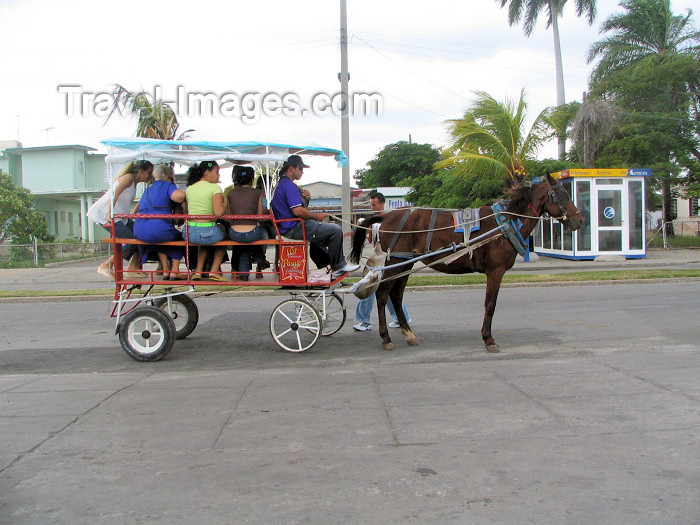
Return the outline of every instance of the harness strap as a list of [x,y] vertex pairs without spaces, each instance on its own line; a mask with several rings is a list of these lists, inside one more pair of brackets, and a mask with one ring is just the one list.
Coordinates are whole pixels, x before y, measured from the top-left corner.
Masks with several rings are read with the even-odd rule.
[[428,253],[430,251],[430,247],[432,239],[434,232],[434,227],[436,222],[438,210],[436,209],[432,209],[429,225],[429,231],[426,240],[424,251],[424,253]]
[[398,240],[398,238],[408,218],[414,210],[411,208],[402,218],[397,226],[393,237],[387,250],[387,253],[391,253]]
[[498,226],[502,233],[520,255],[524,257],[527,244],[520,232],[518,226],[512,218],[505,219],[499,214],[503,211],[505,211],[504,203],[498,202],[491,206],[494,213],[494,217]]

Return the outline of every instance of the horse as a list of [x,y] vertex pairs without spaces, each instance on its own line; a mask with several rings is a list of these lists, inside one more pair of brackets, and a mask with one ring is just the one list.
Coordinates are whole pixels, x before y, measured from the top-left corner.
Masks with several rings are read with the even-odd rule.
[[[387,267],[405,261],[400,267],[385,269],[376,294],[379,322],[379,332],[384,350],[394,350],[387,327],[385,308],[388,298],[392,300],[402,332],[410,346],[418,345],[418,341],[407,322],[402,309],[404,291],[409,275],[405,275],[415,264],[414,258],[423,255],[422,262],[440,272],[449,274],[484,273],[487,277],[484,318],[481,333],[486,352],[500,352],[499,347],[492,335],[492,320],[503,275],[513,266],[518,252],[513,241],[519,233],[521,241],[529,236],[545,212],[573,231],[581,227],[582,216],[561,183],[547,174],[538,184],[522,185],[509,190],[510,199],[505,209],[483,206],[479,208],[480,229],[470,234],[470,243],[465,243],[465,233],[455,232],[455,219],[452,211],[421,208],[405,208],[370,217],[353,234],[350,260],[359,262],[367,231],[374,223],[382,223],[379,229],[381,249],[388,254]],[[450,247],[457,251],[445,257],[444,253],[432,256],[426,255]],[[516,226],[516,218],[523,222]],[[477,236],[479,241],[472,242]]]

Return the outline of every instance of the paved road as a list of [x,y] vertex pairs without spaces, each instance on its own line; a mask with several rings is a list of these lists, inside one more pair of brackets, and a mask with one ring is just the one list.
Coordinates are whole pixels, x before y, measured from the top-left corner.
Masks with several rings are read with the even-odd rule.
[[483,290],[444,290],[406,294],[421,347],[406,347],[396,330],[396,351],[382,352],[376,330],[355,334],[350,325],[304,354],[288,354],[277,349],[266,329],[268,314],[281,297],[215,297],[198,300],[202,319],[194,333],[159,363],[137,364],[119,349],[105,305],[95,301],[0,303],[0,524],[71,523],[448,523],[693,523],[700,514],[699,438],[700,406],[699,281],[685,283],[503,288],[495,321],[495,334],[504,352],[486,355],[478,341]]

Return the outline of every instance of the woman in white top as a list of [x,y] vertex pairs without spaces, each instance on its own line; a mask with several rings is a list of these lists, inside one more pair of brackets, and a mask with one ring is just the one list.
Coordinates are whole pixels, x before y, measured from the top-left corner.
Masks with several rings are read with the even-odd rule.
[[[90,208],[87,213],[88,218],[104,227],[110,234],[112,224],[114,224],[116,238],[135,238],[133,231],[133,220],[120,218],[115,221],[113,217],[116,214],[129,214],[131,206],[136,194],[136,187],[138,183],[151,181],[154,165],[148,160],[137,160],[127,164],[113,183],[112,187],[97,201]],[[125,259],[129,259],[130,263],[124,276],[126,278],[143,278],[147,275],[140,272],[138,249],[137,245],[125,245],[123,253]],[[113,277],[113,255],[98,267],[98,273],[109,277]],[[111,207],[114,200],[114,208]]]

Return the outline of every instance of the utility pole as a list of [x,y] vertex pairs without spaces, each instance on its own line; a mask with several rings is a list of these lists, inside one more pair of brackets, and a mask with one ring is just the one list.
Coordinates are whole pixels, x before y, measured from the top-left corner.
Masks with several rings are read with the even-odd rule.
[[350,230],[352,202],[350,189],[349,144],[349,104],[348,87],[349,77],[348,73],[347,30],[347,13],[346,0],[340,0],[340,34],[341,68],[340,76],[341,88],[341,148],[348,158],[348,165],[342,168],[342,191],[341,196],[342,216],[343,220],[342,227],[344,233]]

